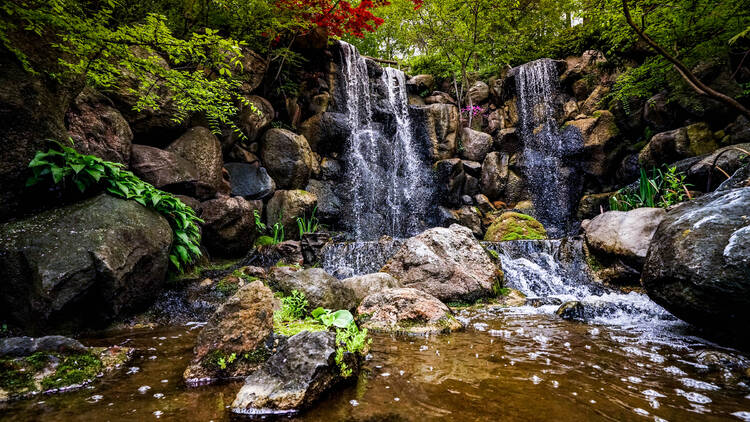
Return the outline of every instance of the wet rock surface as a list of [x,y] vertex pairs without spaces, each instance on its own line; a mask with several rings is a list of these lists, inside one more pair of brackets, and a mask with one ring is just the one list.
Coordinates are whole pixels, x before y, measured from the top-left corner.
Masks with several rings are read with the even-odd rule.
[[263,199],[272,195],[276,188],[274,180],[268,174],[265,168],[259,166],[257,162],[252,164],[244,163],[225,163],[224,167],[229,173],[230,182],[232,195],[241,196],[247,199]]
[[262,213],[263,205],[260,200],[248,201],[241,197],[222,197],[201,203],[201,217],[204,221],[203,226],[203,242],[211,254],[220,257],[240,257],[249,251],[258,234],[254,217],[254,211]]
[[343,379],[339,368],[334,361],[336,351],[335,332],[312,332],[304,331],[287,339],[285,344],[256,371],[246,378],[245,382],[231,405],[231,411],[236,414],[255,415],[266,415],[295,413],[308,407]]
[[133,201],[123,200],[104,194],[71,206],[45,212],[28,219],[0,225],[0,263],[6,275],[0,281],[4,318],[32,331],[62,325],[72,328],[106,324],[112,318],[143,306],[153,299],[153,292],[159,291],[166,277],[169,250],[172,240],[172,231],[165,218]]
[[665,210],[660,208],[638,208],[627,212],[619,211],[609,211],[595,217],[585,227],[585,234],[587,245],[599,253],[626,260],[640,265],[644,262],[653,236],[659,225],[667,214]]
[[750,188],[739,188],[723,191],[719,191],[682,204],[668,213],[654,235],[642,274],[642,283],[651,298],[679,317],[697,326],[713,330],[743,332],[745,322],[750,321],[750,294],[750,226]]
[[168,146],[166,150],[183,158],[194,165],[198,172],[199,180],[195,195],[200,199],[210,199],[218,192],[228,194],[230,189],[224,180],[222,171],[223,163],[221,144],[214,134],[208,128],[197,126],[190,129]]
[[283,292],[288,296],[294,290],[304,293],[311,309],[321,307],[334,310],[343,309],[351,309],[356,307],[358,301],[354,289],[326,272],[319,268],[313,268],[302,270],[287,267],[272,268],[268,276],[269,282],[274,288]]
[[402,287],[400,282],[391,275],[386,273],[379,272],[347,278],[341,281],[342,285],[352,290],[358,304],[365,298],[368,296],[388,289]]
[[371,294],[364,299],[357,309],[357,317],[363,327],[373,331],[394,332],[423,335],[424,334],[450,332],[462,328],[461,323],[454,318],[449,308],[438,299],[422,291],[411,288],[398,288],[394,289],[387,289],[378,293]]
[[270,289],[258,280],[241,288],[221,306],[217,310],[210,318],[199,334],[193,352],[193,359],[185,371],[183,377],[189,386],[209,383],[222,379],[229,379],[248,375],[260,366],[271,353],[271,346],[266,344],[273,329],[273,311],[275,300]]
[[434,296],[443,301],[463,300],[470,301],[490,295],[497,276],[497,269],[485,251],[468,228],[453,223],[449,228],[433,228],[407,240],[400,249],[385,265],[381,271],[391,274],[406,287],[416,288]]

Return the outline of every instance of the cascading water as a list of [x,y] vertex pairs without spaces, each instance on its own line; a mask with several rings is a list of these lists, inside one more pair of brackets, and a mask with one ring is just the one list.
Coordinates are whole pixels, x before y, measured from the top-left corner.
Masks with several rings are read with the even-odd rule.
[[353,46],[342,42],[342,71],[349,127],[351,131],[344,155],[344,182],[348,192],[343,223],[352,233],[356,241],[377,239],[381,234],[397,238],[412,236],[427,228],[434,197],[432,176],[425,146],[416,145],[409,114],[404,73],[392,68],[383,68],[380,77],[371,78],[371,72],[366,61]]
[[549,59],[541,59],[523,65],[513,69],[518,97],[518,106],[523,148],[520,163],[526,177],[528,190],[531,194],[537,218],[543,223],[550,236],[556,238],[574,234],[579,229],[574,217],[577,204],[582,192],[582,176],[575,158],[583,150],[583,140],[577,129],[570,127],[559,129],[555,116],[557,112],[558,76],[555,62]]
[[606,324],[627,325],[645,321],[654,322],[659,320],[674,323],[678,320],[643,294],[633,292],[626,294],[606,288],[599,283],[595,282],[585,261],[583,250],[583,240],[578,238],[564,238],[553,240],[527,240],[490,243],[485,243],[485,247],[498,253],[505,278],[506,285],[522,292],[535,303],[545,305],[538,308],[538,312],[554,312],[560,304],[566,301],[577,300],[584,306],[586,320]]

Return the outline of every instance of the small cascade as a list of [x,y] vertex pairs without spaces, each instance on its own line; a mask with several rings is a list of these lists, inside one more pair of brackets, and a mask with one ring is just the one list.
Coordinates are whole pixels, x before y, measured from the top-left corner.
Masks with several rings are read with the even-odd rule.
[[377,272],[383,267],[389,258],[395,254],[403,243],[403,240],[385,238],[378,241],[365,241],[330,243],[324,246],[322,252],[321,267],[327,272],[340,279],[349,277]]
[[372,78],[366,61],[352,45],[342,42],[342,71],[349,127],[351,131],[344,155],[344,181],[348,193],[345,207],[344,226],[350,230],[356,240],[371,240],[383,235],[399,238],[412,236],[427,228],[434,197],[434,185],[425,146],[415,145],[417,137],[413,134],[407,99],[405,75],[401,71],[391,68],[379,69],[381,76]]
[[583,248],[583,240],[579,238],[564,238],[552,240],[524,240],[492,243],[486,242],[485,247],[498,253],[505,276],[505,285],[523,292],[531,302],[541,306],[534,311],[546,313],[554,312],[561,303],[573,300],[580,301],[584,307],[586,320],[604,324],[627,325],[643,321],[653,322],[659,320],[673,322],[678,320],[643,294],[633,292],[626,294],[605,287],[595,281],[586,263]]
[[576,208],[582,192],[582,173],[578,167],[576,156],[582,152],[583,140],[577,129],[569,127],[560,130],[555,116],[560,112],[558,97],[558,75],[555,62],[549,59],[541,59],[523,65],[513,69],[518,96],[518,106],[523,148],[520,163],[527,180],[527,187],[532,197],[537,219],[543,223],[551,237],[556,238],[574,234],[579,229],[574,217]]

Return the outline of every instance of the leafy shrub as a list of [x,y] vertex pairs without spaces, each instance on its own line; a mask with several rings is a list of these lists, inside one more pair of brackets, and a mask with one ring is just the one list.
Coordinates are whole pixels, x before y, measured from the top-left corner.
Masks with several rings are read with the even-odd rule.
[[51,176],[55,184],[72,182],[82,193],[93,187],[103,188],[114,196],[126,199],[131,199],[146,207],[154,210],[167,219],[173,231],[174,237],[169,257],[170,261],[177,271],[181,272],[201,255],[200,247],[201,238],[198,223],[202,222],[191,208],[171,194],[158,189],[140,179],[131,172],[124,169],[122,164],[106,161],[96,156],[80,154],[72,148],[63,145],[53,140],[53,147],[46,152],[38,151],[28,166],[33,170],[33,175],[27,182],[27,187],[32,186]]
[[357,326],[351,313],[347,310],[339,310],[334,312],[330,310],[319,307],[312,311],[311,315],[322,323],[325,327],[335,327],[336,331],[336,340],[337,346],[335,361],[339,366],[342,376],[347,377],[352,376],[352,369],[347,366],[344,360],[344,353],[363,354],[368,350],[372,340],[368,336],[368,330],[364,329],[360,330]]
[[[275,245],[284,241],[285,235],[283,225],[280,223],[283,216],[283,211],[281,211],[277,222],[272,227],[273,237],[265,235],[259,237],[254,244],[257,246],[262,246]],[[261,217],[258,211],[254,209],[254,217],[257,230],[261,233],[265,233],[268,229],[267,225],[261,221]]]
[[282,305],[281,309],[274,313],[274,318],[277,318],[283,321],[290,321],[304,318],[307,313],[307,309],[309,305],[304,293],[296,290],[293,290],[289,296],[284,297],[281,299]]
[[650,178],[645,169],[641,168],[637,192],[634,187],[628,187],[618,190],[610,199],[610,210],[626,211],[642,207],[657,207],[666,208],[678,203],[691,199],[689,191],[690,184],[685,183],[686,175],[677,171],[676,167],[671,167],[664,170],[653,168]]

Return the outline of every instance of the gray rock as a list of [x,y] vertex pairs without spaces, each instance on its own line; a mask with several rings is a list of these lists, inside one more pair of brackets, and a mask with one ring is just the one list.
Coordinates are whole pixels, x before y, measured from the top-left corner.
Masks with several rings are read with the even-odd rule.
[[201,199],[212,199],[217,192],[228,194],[230,189],[223,177],[223,161],[221,144],[214,134],[208,129],[204,127],[197,126],[190,129],[169,145],[166,149],[180,156],[194,165],[199,175],[199,181],[195,196]]
[[402,287],[399,281],[389,274],[381,272],[374,273],[347,278],[341,281],[342,285],[352,290],[356,299],[358,304],[366,297],[372,294],[378,293],[387,289]]
[[117,316],[123,315],[148,303],[153,299],[165,280],[168,266],[168,255],[172,241],[172,229],[164,218],[134,201],[122,200],[103,194],[77,204],[45,212],[26,219],[0,225],[0,266],[5,274],[0,281],[0,318],[32,331],[39,331],[53,327],[75,328],[105,324]]
[[581,302],[577,301],[569,301],[562,304],[556,311],[556,315],[563,319],[582,322],[586,320],[585,308]]
[[407,240],[400,249],[386,264],[381,271],[391,274],[406,287],[412,287],[426,292],[443,301],[472,301],[492,294],[492,286],[497,280],[497,269],[484,249],[475,238],[471,230],[461,225],[454,224],[447,228],[433,228]]
[[132,145],[132,152],[129,156],[131,169],[136,176],[160,189],[177,194],[195,195],[200,177],[198,171],[192,163],[172,152],[149,146],[141,145]]
[[449,332],[463,328],[462,324],[455,319],[447,306],[436,298],[422,291],[412,288],[396,288],[387,290],[369,295],[362,302],[357,310],[358,318],[361,322],[363,327],[369,330],[389,332],[400,332],[414,334],[424,334]]
[[337,180],[341,177],[343,170],[339,161],[329,158],[322,158],[320,165],[320,177],[324,180]]
[[85,88],[73,102],[66,114],[66,121],[69,133],[74,142],[75,149],[84,154],[95,155],[105,160],[122,163],[126,166],[129,164],[133,134],[127,122],[119,111],[113,107],[111,101],[91,88]]
[[459,110],[455,105],[449,104],[432,104],[417,109],[422,112],[426,127],[426,132],[432,146],[432,156],[433,160],[449,159],[455,155],[456,147],[456,139],[459,126]]
[[642,274],[642,284],[652,299],[680,318],[697,326],[716,331],[732,332],[744,337],[746,324],[750,323],[750,217],[750,188],[739,188],[716,192],[682,204],[669,212],[654,235]]
[[310,192],[301,190],[277,190],[267,204],[266,211],[267,226],[272,227],[276,222],[280,222],[284,227],[286,239],[299,239],[299,232],[296,220],[297,217],[311,218],[310,217],[317,204],[317,199],[316,195]]
[[269,174],[275,180],[278,189],[302,189],[307,185],[313,166],[314,157],[305,137],[284,129],[270,129],[263,135],[261,150],[261,159]]
[[505,190],[509,174],[508,169],[509,157],[507,154],[498,152],[490,152],[486,157],[482,165],[481,182],[482,193],[492,200],[496,200],[502,196]]
[[29,356],[35,353],[40,352],[69,353],[85,353],[88,349],[75,339],[58,335],[35,338],[27,337],[17,337],[5,338],[0,340],[0,357],[22,357]]
[[338,221],[341,215],[342,209],[342,202],[335,190],[338,184],[332,181],[323,181],[311,179],[308,184],[305,190],[311,193],[317,197],[317,203],[316,216],[322,221],[328,223]]
[[310,309],[321,307],[334,310],[343,309],[352,309],[357,306],[358,301],[354,290],[320,268],[313,268],[297,271],[288,267],[272,268],[269,277],[269,282],[276,289],[282,291],[288,296],[294,289],[304,293],[309,303]]
[[[255,416],[288,414],[295,413],[308,407],[343,379],[339,368],[334,361],[336,350],[335,332],[312,332],[304,331],[292,337],[256,371],[246,378],[245,382],[231,405],[231,411],[236,414],[251,415]],[[354,361],[347,366],[358,369],[355,359],[349,359]]]
[[462,133],[461,144],[463,148],[462,157],[473,161],[482,162],[487,154],[492,150],[493,140],[491,135],[468,128],[464,128]]
[[489,86],[485,83],[481,81],[477,81],[469,88],[468,93],[468,98],[470,98],[473,105],[478,105],[488,99],[490,93]]
[[637,262],[642,265],[645,260],[651,240],[657,228],[667,214],[663,208],[638,208],[627,212],[619,211],[609,211],[594,217],[586,227],[585,232],[587,245],[599,252],[612,256],[623,258],[632,262]]
[[265,168],[261,167],[256,163],[252,164],[242,163],[225,163],[224,168],[229,172],[231,191],[232,195],[241,196],[247,199],[263,199],[273,194],[275,190],[275,182],[268,174]]
[[262,216],[263,204],[260,200],[248,201],[241,197],[222,197],[201,203],[201,217],[204,221],[203,226],[203,243],[212,255],[233,258],[243,256],[251,247],[259,234],[255,224],[254,211],[258,211]]
[[300,133],[304,136],[312,150],[319,153],[343,152],[344,146],[351,132],[348,121],[347,115],[343,113],[325,112],[313,116],[303,122],[300,126]]
[[263,131],[269,127],[275,116],[275,112],[270,102],[262,97],[255,95],[251,95],[246,97],[250,105],[243,105],[238,117],[238,125],[248,139],[245,141],[249,143],[258,140]]

